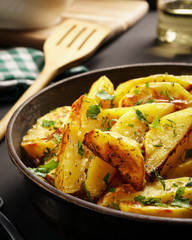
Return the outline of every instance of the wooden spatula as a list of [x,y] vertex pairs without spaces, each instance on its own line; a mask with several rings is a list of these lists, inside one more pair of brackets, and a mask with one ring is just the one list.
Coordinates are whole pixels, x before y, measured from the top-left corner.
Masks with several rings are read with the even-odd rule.
[[84,60],[92,54],[107,37],[111,31],[109,28],[103,26],[88,22],[72,19],[68,19],[63,22],[47,39],[44,44],[45,64],[43,69],[38,78],[34,81],[33,85],[28,88],[25,92],[2,119],[0,122],[0,140],[2,140],[5,134],[8,123],[12,115],[19,106],[31,96],[36,93],[49,83],[54,77],[60,73],[60,72],[79,64],[79,62]]

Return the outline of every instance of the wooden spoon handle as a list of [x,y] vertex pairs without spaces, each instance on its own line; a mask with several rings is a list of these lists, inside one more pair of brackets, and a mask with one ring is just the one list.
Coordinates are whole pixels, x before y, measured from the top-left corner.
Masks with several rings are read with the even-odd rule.
[[34,82],[25,92],[12,107],[1,120],[0,123],[0,141],[4,138],[6,131],[8,123],[14,112],[28,99],[34,94],[36,93],[48,84],[56,75],[56,71],[54,71],[51,69],[45,66],[41,72],[38,77]]

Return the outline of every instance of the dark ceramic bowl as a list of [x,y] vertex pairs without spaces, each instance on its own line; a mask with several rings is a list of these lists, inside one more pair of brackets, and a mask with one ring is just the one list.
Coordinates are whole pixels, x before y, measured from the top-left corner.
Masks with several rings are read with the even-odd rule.
[[141,64],[116,67],[88,72],[77,76],[68,78],[46,88],[25,102],[15,113],[9,123],[6,135],[6,140],[8,151],[13,162],[22,174],[31,199],[45,217],[58,227],[58,230],[71,239],[119,239],[121,237],[126,239],[132,235],[139,237],[149,236],[149,232],[157,230],[159,236],[164,230],[176,233],[179,231],[182,233],[192,228],[192,219],[182,219],[158,217],[128,213],[99,206],[95,204],[82,200],[58,190],[52,186],[44,182],[28,170],[30,163],[26,155],[20,146],[23,137],[40,116],[59,106],[70,105],[82,94],[87,92],[93,82],[97,80],[100,76],[105,75],[114,83],[115,87],[120,83],[133,78],[168,72],[170,74],[180,75],[185,74],[192,74],[192,65],[179,63],[156,63],[152,64]]

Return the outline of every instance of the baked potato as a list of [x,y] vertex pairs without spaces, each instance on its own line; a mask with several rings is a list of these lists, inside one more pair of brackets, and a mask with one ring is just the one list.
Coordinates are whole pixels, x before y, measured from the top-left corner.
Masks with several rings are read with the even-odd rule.
[[88,93],[88,97],[93,99],[99,104],[100,104],[103,109],[107,108],[111,108],[112,106],[112,102],[114,98],[114,87],[112,82],[105,76],[101,76],[98,80],[93,83]]
[[150,180],[154,180],[154,171],[159,171],[160,175],[164,177],[170,169],[174,167],[178,162],[183,152],[191,145],[192,129],[192,108],[189,108],[182,110],[169,114],[165,116],[160,119],[160,127],[152,128],[147,132],[144,138],[144,147],[145,167],[146,173],[149,179]]
[[112,132],[114,132],[118,133],[123,136],[130,138],[140,143],[142,143],[145,134],[149,128],[149,125],[154,121],[157,116],[160,118],[170,113],[175,111],[175,108],[173,104],[167,103],[160,103],[156,104],[145,104],[140,106],[130,107],[129,106],[129,111],[122,115],[119,119],[114,125],[111,129]]
[[179,84],[187,90],[191,90],[192,86],[192,77],[190,76],[185,75],[181,76],[177,76],[166,74],[155,74],[157,75],[153,75],[149,76],[130,80],[125,82],[118,85],[115,92],[115,96],[113,102],[113,103],[115,107],[118,106],[119,102],[123,96],[124,97],[128,92],[129,94],[130,89],[136,86],[141,84],[145,84],[153,82],[166,82],[177,83]]
[[192,106],[192,95],[184,88],[179,84],[174,82],[152,82],[150,83],[138,85],[130,89],[129,93],[127,93],[124,97],[123,96],[119,102],[119,107],[126,107],[148,103],[157,102],[170,102],[174,104],[179,108],[184,108]]
[[58,154],[58,158],[59,164],[56,170],[55,175],[54,183],[55,187],[64,192],[74,194],[76,193],[81,194],[83,183],[86,177],[85,172],[88,162],[90,161],[91,155],[90,151],[82,143],[83,139],[83,135],[81,131],[77,127],[71,123],[68,123],[64,130],[63,135],[59,149]]
[[23,138],[21,145],[32,159],[36,160],[36,159],[47,158],[51,157],[53,154],[53,152],[56,153],[59,145],[62,134],[62,131],[64,126],[67,121],[71,109],[72,108],[68,106],[64,106],[51,111],[38,119],[31,129],[29,129],[27,133]]
[[126,138],[116,133],[110,132],[103,132],[99,130],[93,130],[93,131],[86,133],[84,137],[83,143],[97,156],[108,163],[115,168],[116,168],[123,178],[125,182],[130,183],[135,189],[139,190],[143,189],[145,184],[144,161],[139,144],[135,141],[131,139]]
[[192,76],[176,76],[165,74],[158,74],[150,76],[131,80],[119,85],[115,90],[112,82],[105,75],[98,79],[91,87],[88,93],[81,96],[70,106],[60,107],[38,119],[36,124],[30,129],[24,137],[21,145],[28,153],[35,163],[35,168],[28,168],[43,180],[48,182],[60,190],[103,206],[134,213],[168,217],[192,217],[192,209],[190,203],[192,199],[192,147],[192,113],[191,102]]

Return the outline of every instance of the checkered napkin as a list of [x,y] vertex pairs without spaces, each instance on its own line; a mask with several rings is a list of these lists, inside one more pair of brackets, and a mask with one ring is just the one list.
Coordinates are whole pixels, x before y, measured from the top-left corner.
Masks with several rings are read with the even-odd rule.
[[[33,82],[38,76],[44,65],[44,55],[42,51],[30,48],[19,47],[15,48],[6,48],[0,49],[0,103],[16,101],[19,97]],[[67,71],[61,76],[64,77],[68,76],[87,71],[87,69],[83,66],[78,66]]]

